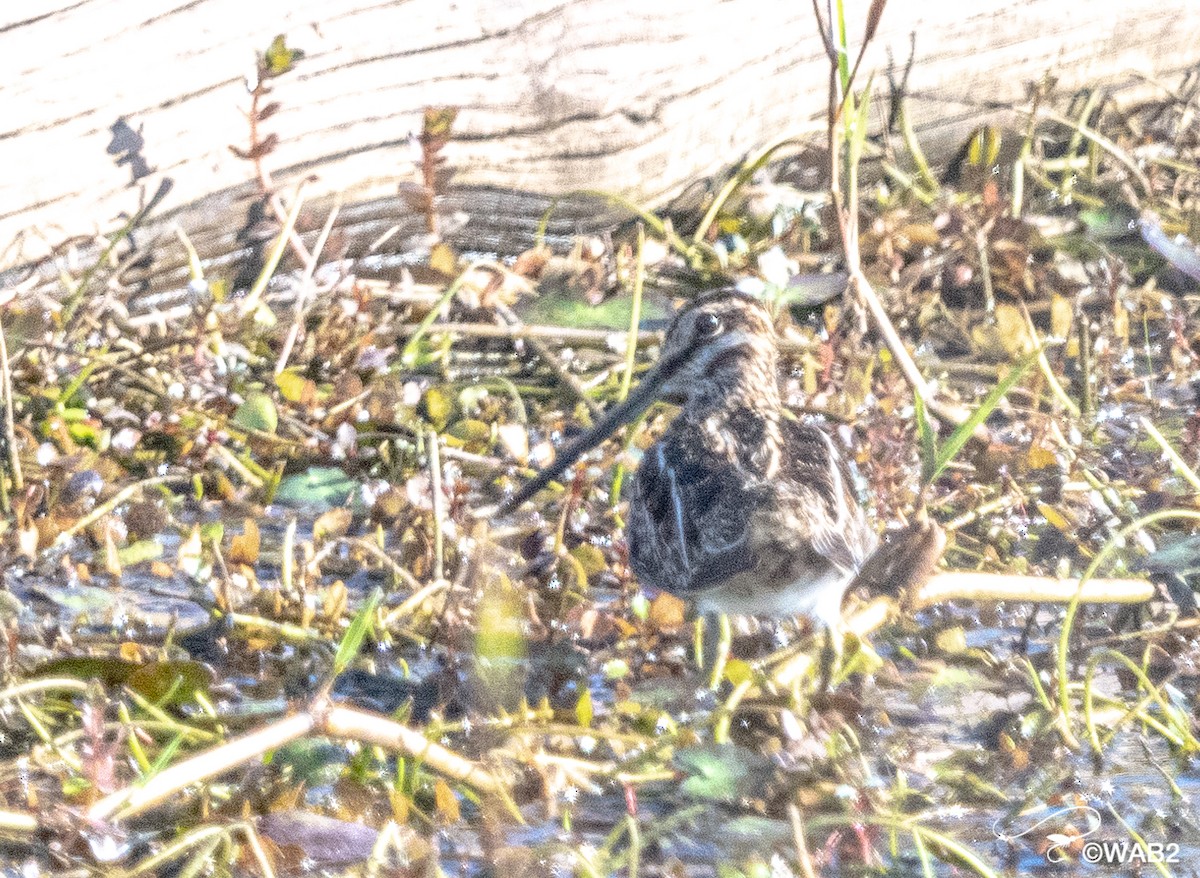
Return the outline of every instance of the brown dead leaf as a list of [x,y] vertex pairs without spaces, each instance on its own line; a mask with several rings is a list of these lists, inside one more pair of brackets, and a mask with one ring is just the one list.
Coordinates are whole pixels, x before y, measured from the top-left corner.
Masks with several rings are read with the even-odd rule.
[[112,526],[105,526],[104,531],[104,557],[105,571],[114,578],[119,578],[122,573],[122,566],[120,562],[115,530]]
[[435,783],[434,791],[436,812],[444,819],[447,824],[456,824],[461,818],[460,807],[457,798],[448,783],[443,779],[439,778]]
[[325,512],[317,518],[313,525],[313,538],[316,543],[324,539],[340,537],[348,532],[353,519],[351,511],[344,507],[338,507]]
[[214,477],[215,481],[213,488],[213,493],[217,495],[220,499],[227,501],[235,501],[237,498],[237,489],[229,478],[222,472],[217,472]]
[[348,592],[343,581],[339,579],[329,586],[325,592],[322,607],[325,618],[331,620],[340,619],[346,611],[348,606]]
[[670,633],[680,629],[684,626],[686,605],[683,601],[669,594],[661,593],[651,603],[648,616],[648,622],[652,629],[658,632]]
[[1053,451],[1040,444],[1032,444],[1027,455],[1027,463],[1030,469],[1035,470],[1043,469],[1057,465],[1057,458]]
[[429,267],[448,278],[454,277],[457,273],[458,258],[453,248],[443,242],[439,242],[432,248],[429,258]]
[[1028,749],[1017,745],[1011,736],[1003,731],[999,737],[999,749],[1008,756],[1011,766],[1016,769],[1021,770],[1027,768],[1030,763],[1030,754]]
[[375,499],[370,515],[372,522],[378,524],[390,524],[397,519],[408,505],[408,499],[406,495],[395,487],[390,487]]
[[343,372],[335,378],[329,398],[325,403],[329,409],[339,411],[338,417],[327,420],[326,426],[336,429],[337,424],[347,419],[348,415],[354,415],[355,407],[348,408],[347,405],[364,393],[364,386],[361,378],[355,372]]
[[936,247],[940,245],[942,238],[940,232],[928,223],[910,223],[902,226],[897,230],[896,235],[901,241],[917,250],[927,247]]
[[513,272],[524,277],[535,280],[539,278],[546,265],[554,254],[552,249],[545,245],[540,245],[525,251],[518,256],[512,267]]
[[1113,320],[1113,334],[1123,342],[1128,342],[1130,330],[1130,316],[1129,311],[1118,298],[1114,305]]
[[190,575],[199,568],[202,558],[203,548],[199,525],[194,525],[190,534],[181,542],[177,551],[177,565],[181,572]]
[[257,563],[260,554],[261,540],[259,528],[253,519],[247,518],[244,523],[243,533],[233,537],[227,558],[228,564],[245,564],[251,566]]
[[1051,332],[1055,337],[1065,339],[1069,336],[1074,316],[1074,308],[1071,300],[1064,296],[1053,293],[1051,301]]
[[567,615],[566,621],[569,626],[577,628],[580,637],[585,641],[608,640],[619,630],[618,620],[609,613],[598,610],[594,605],[583,604],[570,611]]
[[1016,359],[1033,350],[1035,346],[1023,314],[1016,306],[1006,303],[996,304],[994,321],[979,323],[971,329],[972,342],[981,358],[989,362],[1004,362]]
[[406,826],[411,808],[411,803],[406,793],[401,790],[389,788],[388,793],[394,820],[400,826]]

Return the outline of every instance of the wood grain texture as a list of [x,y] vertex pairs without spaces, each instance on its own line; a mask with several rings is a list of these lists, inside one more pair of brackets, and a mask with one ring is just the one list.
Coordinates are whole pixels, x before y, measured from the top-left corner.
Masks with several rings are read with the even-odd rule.
[[[340,193],[347,203],[395,196],[398,182],[416,180],[411,140],[426,105],[460,107],[455,139],[445,152],[455,172],[456,202],[486,247],[489,229],[530,226],[547,201],[506,202],[497,192],[558,193],[581,188],[609,190],[646,204],[659,204],[686,183],[823,114],[828,67],[808,3],[716,0],[404,0],[374,3],[363,0],[43,0],[9,5],[0,14],[0,197],[0,267],[28,263],[70,236],[112,230],[167,178],[172,186],[155,216],[177,216],[211,254],[228,249],[255,193],[251,167],[227,149],[247,142],[245,73],[277,32],[307,54],[274,88],[283,109],[263,126],[282,140],[267,162],[281,188],[313,173],[312,197]],[[892,0],[865,69],[881,71],[916,54],[909,84],[921,135],[935,141],[979,118],[991,102],[1020,102],[1027,83],[1052,70],[1066,88],[1099,81],[1129,83],[1140,73],[1174,84],[1172,73],[1200,60],[1200,5],[1193,0],[1112,0],[1080,6],[1076,0],[933,0],[917,3]],[[395,197],[377,203],[372,229],[412,220]],[[588,225],[596,202],[565,221],[564,230]],[[853,0],[858,14],[851,33],[860,33],[865,0]]]

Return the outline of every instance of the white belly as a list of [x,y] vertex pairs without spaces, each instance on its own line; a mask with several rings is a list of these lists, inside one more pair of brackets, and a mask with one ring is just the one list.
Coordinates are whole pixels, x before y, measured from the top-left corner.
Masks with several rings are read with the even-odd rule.
[[785,585],[760,582],[752,586],[741,577],[696,595],[695,604],[699,612],[784,618],[795,616],[805,616],[821,627],[834,628],[840,622],[842,600],[852,578],[850,574],[835,568],[829,568],[817,578],[808,577]]

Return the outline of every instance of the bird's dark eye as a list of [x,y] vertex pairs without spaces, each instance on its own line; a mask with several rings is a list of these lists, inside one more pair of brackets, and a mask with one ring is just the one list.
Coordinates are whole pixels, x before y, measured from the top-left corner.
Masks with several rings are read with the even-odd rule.
[[698,315],[695,325],[695,333],[698,338],[710,338],[718,334],[722,327],[721,319],[716,315],[710,312],[705,312]]

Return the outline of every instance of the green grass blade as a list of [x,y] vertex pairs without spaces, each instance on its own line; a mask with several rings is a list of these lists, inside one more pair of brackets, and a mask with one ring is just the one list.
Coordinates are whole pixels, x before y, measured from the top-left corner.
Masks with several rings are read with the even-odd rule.
[[920,388],[914,387],[914,405],[922,472],[923,483],[928,484],[933,480],[937,461],[936,435],[925,404],[923,394]]
[[920,834],[925,842],[930,843],[938,850],[939,858],[946,862],[954,863],[970,870],[982,878],[1000,878],[999,874],[984,862],[973,850],[942,834],[923,826],[913,827],[914,833]]
[[174,736],[163,749],[155,761],[149,768],[142,780],[144,782],[154,777],[170,765],[174,757],[183,745],[185,736],[181,733]]
[[871,105],[870,95],[874,77],[870,77],[856,103],[851,104],[851,97],[847,95],[848,111],[846,118],[846,133],[849,150],[849,161],[852,165],[856,165],[860,162],[865,146],[869,132],[869,116]]
[[1042,350],[1038,349],[1020,360],[998,384],[991,391],[966,421],[956,429],[942,446],[936,457],[932,473],[926,481],[931,481],[936,478],[961,450],[977,427],[987,419],[1008,392],[1033,364],[1037,362]]
[[374,626],[375,613],[382,599],[382,590],[376,589],[364,605],[354,617],[340,643],[334,661],[334,675],[339,674],[346,669],[358,654],[365,638]]
[[795,134],[790,134],[769,144],[753,157],[744,162],[738,170],[724,185],[710,205],[692,236],[692,244],[698,244],[704,241],[722,209],[736,191],[744,185],[762,168],[767,165],[777,151],[787,146],[803,144],[802,138]]

